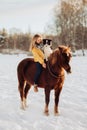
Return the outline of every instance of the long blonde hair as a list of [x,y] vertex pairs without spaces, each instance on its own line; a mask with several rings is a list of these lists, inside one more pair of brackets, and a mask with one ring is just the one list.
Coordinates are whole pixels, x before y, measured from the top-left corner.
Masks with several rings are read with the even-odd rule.
[[38,38],[41,37],[39,34],[35,34],[33,38],[32,39],[29,50],[30,52],[34,46],[35,48],[35,44]]

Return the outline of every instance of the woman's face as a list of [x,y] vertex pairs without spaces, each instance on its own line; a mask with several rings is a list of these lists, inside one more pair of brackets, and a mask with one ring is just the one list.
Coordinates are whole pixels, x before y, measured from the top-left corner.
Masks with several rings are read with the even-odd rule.
[[42,38],[40,37],[38,37],[36,41],[39,45],[42,41]]

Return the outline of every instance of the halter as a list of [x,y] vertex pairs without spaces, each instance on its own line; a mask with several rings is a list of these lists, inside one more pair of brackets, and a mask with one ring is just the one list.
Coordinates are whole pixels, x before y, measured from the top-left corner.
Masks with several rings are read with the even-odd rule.
[[65,74],[61,75],[56,75],[51,69],[49,64],[49,60],[48,59],[47,65],[49,72],[51,75],[52,76],[55,78],[58,78],[56,79],[63,77],[64,75]]

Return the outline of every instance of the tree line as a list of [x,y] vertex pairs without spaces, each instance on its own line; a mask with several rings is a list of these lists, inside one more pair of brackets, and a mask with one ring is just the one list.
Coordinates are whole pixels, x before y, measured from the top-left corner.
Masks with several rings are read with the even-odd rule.
[[19,32],[21,33],[17,32],[12,31],[14,32],[10,34],[7,33],[7,32],[5,28],[4,28],[0,31],[0,35],[4,37],[4,39],[1,39],[0,43],[1,45],[1,50],[3,48],[8,49],[6,48],[12,49],[16,49],[28,51],[29,49],[29,45],[31,41],[31,33],[28,32],[28,33]]

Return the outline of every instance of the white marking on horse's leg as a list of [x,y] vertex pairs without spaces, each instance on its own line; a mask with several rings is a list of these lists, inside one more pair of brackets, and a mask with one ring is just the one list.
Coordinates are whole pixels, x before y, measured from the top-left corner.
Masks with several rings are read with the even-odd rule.
[[[24,93],[23,95],[23,101],[21,101],[21,109],[25,110],[26,102],[24,97]],[[24,84],[24,88],[25,88],[26,82],[25,80]],[[24,89],[23,90],[24,92]]]
[[45,108],[44,112],[47,117],[49,114],[48,106],[46,105],[45,104]]
[[24,101],[21,101],[21,109],[24,110],[25,110],[25,108]]
[[58,108],[59,107],[55,105],[54,108],[54,115],[57,116],[59,115]]
[[24,89],[26,85],[26,81],[24,81]]
[[25,108],[26,107],[28,107],[27,103],[26,98],[23,98]]

